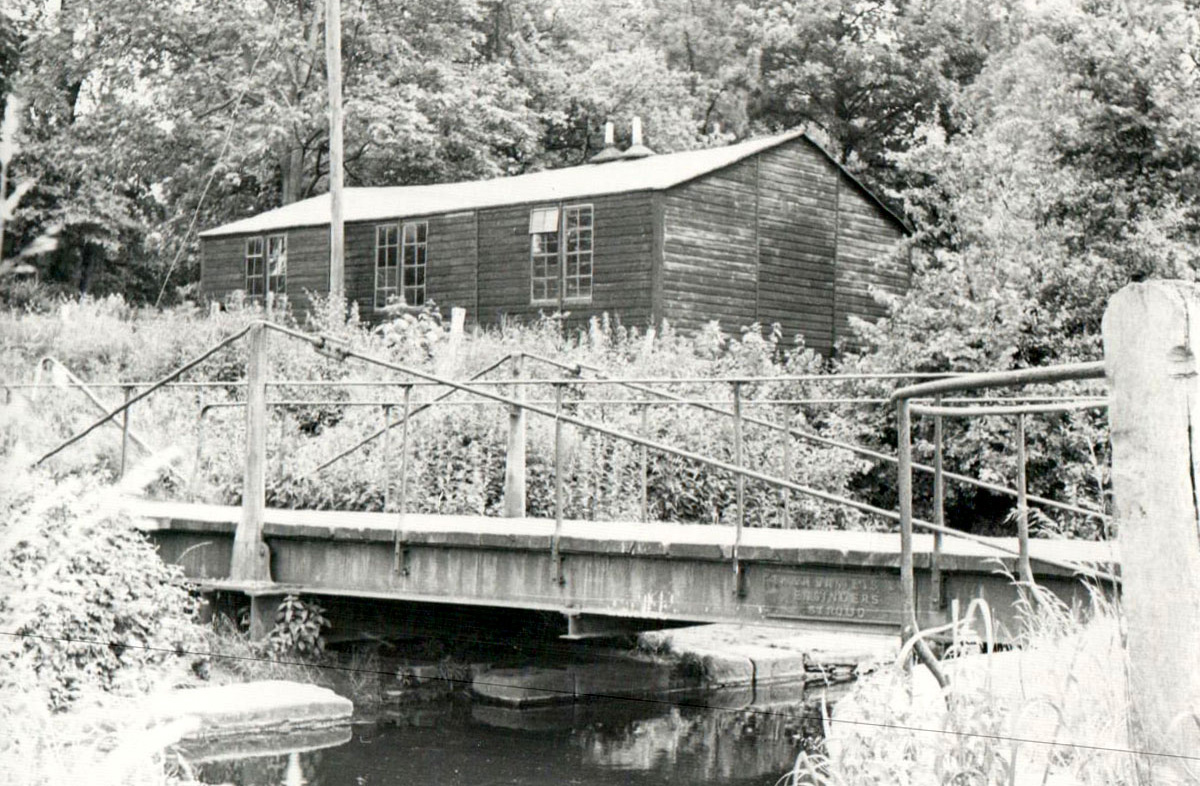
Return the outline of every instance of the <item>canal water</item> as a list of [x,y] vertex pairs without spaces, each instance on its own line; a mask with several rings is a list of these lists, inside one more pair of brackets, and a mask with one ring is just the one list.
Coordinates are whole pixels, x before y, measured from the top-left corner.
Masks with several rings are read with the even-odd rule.
[[529,786],[675,784],[694,786],[773,786],[793,764],[799,751],[819,733],[818,708],[800,701],[757,704],[746,690],[665,700],[603,700],[537,709],[514,709],[479,703],[458,695],[414,706],[382,707],[373,718],[342,731],[343,743],[316,749],[311,739],[297,745],[303,750],[287,751],[287,745],[273,745],[271,755],[193,764],[204,783],[246,786],[384,786],[454,784],[520,784]]

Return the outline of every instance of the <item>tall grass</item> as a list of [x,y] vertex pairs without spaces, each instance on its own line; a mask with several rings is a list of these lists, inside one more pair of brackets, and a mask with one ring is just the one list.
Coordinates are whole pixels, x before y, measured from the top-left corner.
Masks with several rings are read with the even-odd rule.
[[1119,605],[1099,590],[1093,590],[1090,611],[1068,607],[1051,593],[1034,587],[1020,609],[1025,628],[1015,650],[998,653],[974,619],[958,627],[945,664],[952,680],[944,695],[924,672],[907,673],[899,668],[884,668],[858,682],[827,723],[827,752],[802,754],[784,780],[791,785],[858,786],[881,783],[1010,786],[1014,784],[1077,784],[1081,786],[1113,786],[1136,783],[1133,757],[1128,754],[1128,701]]

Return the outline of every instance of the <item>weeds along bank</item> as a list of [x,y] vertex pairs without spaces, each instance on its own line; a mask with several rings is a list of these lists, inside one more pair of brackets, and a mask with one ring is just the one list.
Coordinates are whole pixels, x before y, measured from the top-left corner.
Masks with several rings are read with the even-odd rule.
[[1035,591],[1036,602],[1023,605],[1022,618],[1026,626],[1017,649],[980,655],[987,631],[970,615],[942,663],[952,682],[944,692],[919,665],[910,674],[890,665],[859,679],[826,719],[824,752],[802,754],[784,782],[792,786],[865,786],[877,784],[977,784],[983,786],[1042,783],[1051,786],[1114,786],[1138,783],[1139,757],[1130,755],[1130,711],[1124,629],[1120,606],[1096,591],[1088,614],[1068,608],[1047,591]]
[[[641,331],[598,320],[586,333],[564,336],[556,320],[468,333],[453,352],[448,329],[433,312],[407,316],[373,329],[324,301],[304,328],[336,336],[357,350],[461,380],[512,353],[533,353],[564,363],[597,365],[613,376],[637,378],[759,376],[816,371],[822,359],[801,349],[779,352],[779,339],[750,331],[734,339],[713,329],[685,339],[667,328],[649,340]],[[155,380],[262,314],[235,306],[216,315],[183,309],[167,312],[137,311],[112,298],[63,305],[47,314],[4,314],[0,319],[0,363],[7,380],[54,382],[57,377],[52,365],[39,374],[37,360],[50,355],[86,381]],[[371,402],[402,402],[401,387],[324,387],[296,384],[269,388],[268,400],[336,402],[271,408],[268,432],[268,505],[284,507],[377,510],[383,507],[386,464],[391,464],[394,502],[399,486],[400,430],[394,428],[387,452],[381,439],[318,474],[313,469],[380,428],[384,410]],[[414,416],[409,431],[409,511],[494,514],[501,511],[509,409],[457,393],[444,404]],[[232,504],[239,503],[245,426],[241,408],[219,406],[243,399],[242,389],[230,386],[167,389],[134,406],[130,430],[152,447],[178,446],[185,456],[162,494]],[[630,520],[641,515],[641,450],[627,443],[567,427],[567,517]],[[733,520],[737,484],[729,475],[649,452],[649,516],[670,521]],[[91,422],[98,414],[77,391],[64,388],[18,396],[27,412],[22,438],[34,458]],[[730,419],[692,408],[656,406],[647,414],[647,433],[655,439],[728,461],[734,458]],[[307,344],[270,335],[270,379],[326,382],[396,380],[398,375],[352,361],[340,362],[313,351]],[[616,387],[589,385],[565,389],[564,408],[573,415],[632,433],[643,433],[639,394]],[[814,447],[795,439],[791,445],[792,480],[842,494],[868,465],[848,452]],[[534,517],[553,514],[553,422],[531,413],[528,418],[527,509]],[[108,426],[48,462],[56,473],[116,472],[120,454],[120,429]],[[746,414],[814,429],[837,438],[850,437],[850,419],[826,406],[775,407],[747,404]],[[747,424],[745,464],[784,475],[785,447],[779,432]],[[857,516],[791,496],[787,523],[793,526],[854,527],[866,525]],[[236,383],[245,374],[246,350],[241,341],[202,364],[184,379]],[[785,523],[779,491],[750,482],[747,487],[748,522],[776,526]],[[829,395],[828,386],[754,382],[743,387],[745,401]],[[673,384],[670,392],[730,406],[733,392],[729,383]],[[570,377],[570,373],[526,358],[524,375],[544,379]],[[553,385],[534,385],[525,389],[527,399],[553,408]],[[415,387],[413,409],[445,390]],[[113,406],[122,399],[119,389],[98,391]],[[505,364],[487,378],[509,380],[513,371]],[[196,424],[201,406],[209,405],[200,430]]]

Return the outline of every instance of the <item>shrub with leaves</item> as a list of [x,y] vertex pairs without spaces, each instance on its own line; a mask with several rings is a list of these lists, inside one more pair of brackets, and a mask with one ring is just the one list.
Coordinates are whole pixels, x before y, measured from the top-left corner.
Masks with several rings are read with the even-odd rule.
[[43,692],[49,707],[64,708],[91,691],[144,690],[167,670],[191,661],[203,638],[195,622],[196,602],[181,582],[181,569],[164,564],[147,538],[133,529],[126,517],[113,511],[114,496],[101,493],[92,482],[75,478],[54,482],[44,475],[18,476],[0,495],[0,627],[13,634],[0,643],[0,688],[13,687]]
[[305,601],[296,595],[290,594],[283,599],[276,612],[274,626],[264,641],[265,650],[276,657],[309,659],[321,655],[326,647],[322,631],[330,625],[322,607],[314,601]]

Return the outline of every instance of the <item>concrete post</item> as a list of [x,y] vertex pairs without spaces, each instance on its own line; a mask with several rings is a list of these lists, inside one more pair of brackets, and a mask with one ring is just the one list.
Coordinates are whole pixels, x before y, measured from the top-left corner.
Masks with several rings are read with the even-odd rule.
[[[1200,748],[1200,728],[1193,713],[1200,711],[1200,576],[1200,499],[1197,482],[1200,466],[1200,447],[1193,433],[1200,421],[1200,370],[1194,348],[1200,345],[1200,286],[1178,281],[1154,281],[1128,285],[1110,300],[1103,323],[1112,449],[1112,478],[1121,560],[1123,613],[1127,624],[1132,736],[1130,748],[1193,757]],[[1138,756],[1140,781],[1143,785],[1195,782],[1200,764],[1169,756]]]
[[267,350],[267,330],[260,322],[252,327],[247,337],[249,353],[247,374],[246,447],[241,522],[236,530],[231,563],[230,578],[236,581],[270,582],[269,553],[262,536],[265,501],[266,408],[266,385],[268,369]]
[[[504,516],[524,519],[526,512],[526,411],[518,406],[513,406],[510,411],[505,473]],[[521,379],[523,371],[523,355],[517,352],[512,359],[512,374],[515,379]],[[513,397],[520,402],[524,402],[526,394],[525,386],[516,384]]]

